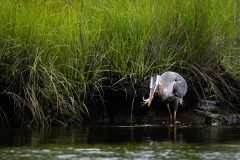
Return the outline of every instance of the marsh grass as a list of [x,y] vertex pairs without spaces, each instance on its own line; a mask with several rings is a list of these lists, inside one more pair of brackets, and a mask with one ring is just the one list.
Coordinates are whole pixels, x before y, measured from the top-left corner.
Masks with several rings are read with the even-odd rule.
[[[94,1],[86,0],[73,1],[69,0],[58,1],[50,0],[46,1],[38,0],[30,1],[20,0],[12,0],[6,1],[0,0],[0,63],[2,72],[1,77],[1,84],[5,87],[3,92],[13,97],[15,104],[15,112],[18,120],[27,125],[34,125],[43,126],[50,125],[52,121],[74,123],[83,121],[82,116],[89,116],[87,101],[92,101],[97,97],[103,101],[105,82],[110,87],[124,79],[130,75],[134,79],[141,79],[149,75],[158,73],[175,68],[179,72],[185,71],[187,77],[190,81],[199,83],[203,81],[210,85],[201,87],[204,96],[206,89],[210,89],[219,98],[223,98],[217,85],[209,73],[215,68],[222,64],[233,73],[238,73],[238,60],[231,61],[238,54],[239,34],[239,2],[234,0],[230,1],[206,0],[175,0],[171,1],[165,0],[135,0],[131,1],[121,0],[98,0]],[[224,84],[228,89],[230,84]],[[232,94],[232,88],[227,92]]]

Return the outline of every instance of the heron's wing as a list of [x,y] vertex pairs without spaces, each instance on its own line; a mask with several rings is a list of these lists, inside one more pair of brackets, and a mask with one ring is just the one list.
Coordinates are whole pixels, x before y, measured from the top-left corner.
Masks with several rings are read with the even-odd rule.
[[187,92],[187,88],[188,88],[187,84],[185,80],[181,78],[182,79],[177,79],[174,85],[173,93],[178,97],[181,98],[184,96],[185,96],[186,92]]

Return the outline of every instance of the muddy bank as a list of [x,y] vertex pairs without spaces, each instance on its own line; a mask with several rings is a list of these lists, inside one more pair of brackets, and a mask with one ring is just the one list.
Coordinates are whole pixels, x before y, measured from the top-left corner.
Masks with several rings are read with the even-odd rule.
[[[165,103],[156,95],[153,100],[151,106],[143,105],[143,97],[148,97],[148,90],[149,90],[147,85],[143,85],[139,83],[134,86],[129,86],[124,89],[126,90],[119,90],[110,88],[105,90],[104,98],[105,102],[104,105],[99,104],[97,108],[93,113],[94,113],[91,117],[91,123],[97,124],[108,125],[127,125],[136,124],[140,125],[145,124],[167,124],[169,121],[169,116],[167,108]],[[193,114],[192,108],[197,102],[196,96],[192,96],[194,92],[189,92],[184,99],[185,102],[183,106],[179,107],[177,121],[180,121],[184,123],[191,123],[198,122],[200,119]]]
[[[148,97],[149,92],[148,79],[134,81],[130,79],[126,79],[121,82],[110,87],[104,89],[104,102],[98,103],[96,108],[90,113],[93,113],[89,121],[94,124],[113,125],[148,124],[167,124],[169,121],[169,114],[165,103],[164,103],[156,94],[150,107],[142,105],[143,97]],[[177,121],[188,124],[191,123],[211,124],[216,122],[222,124],[233,124],[240,123],[238,112],[239,106],[239,99],[236,95],[240,93],[239,82],[234,76],[220,68],[213,73],[208,75],[214,78],[215,87],[218,87],[217,94],[213,92],[211,87],[203,81],[201,84],[193,79],[187,79],[189,88],[184,100],[184,105],[179,107],[177,115]],[[197,114],[193,111],[201,100],[209,100],[220,101],[221,105],[220,106],[221,111],[211,111],[213,114],[216,113],[225,117],[224,119],[218,118],[207,118]],[[204,107],[208,109],[209,105]]]

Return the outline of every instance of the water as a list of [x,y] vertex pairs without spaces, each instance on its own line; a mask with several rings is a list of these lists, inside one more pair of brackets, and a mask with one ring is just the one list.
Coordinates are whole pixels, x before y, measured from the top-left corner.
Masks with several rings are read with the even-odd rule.
[[77,129],[71,128],[53,128],[50,130],[45,131],[37,130],[25,130],[21,129],[9,130],[1,130],[0,135],[0,159],[3,160],[76,160],[89,160],[112,159],[116,160],[129,159],[220,159],[240,159],[240,126],[227,126],[221,127],[217,126],[208,127],[204,126],[200,127],[179,126],[175,127],[163,126],[136,126],[132,127],[124,126],[101,127],[91,126],[84,128]]

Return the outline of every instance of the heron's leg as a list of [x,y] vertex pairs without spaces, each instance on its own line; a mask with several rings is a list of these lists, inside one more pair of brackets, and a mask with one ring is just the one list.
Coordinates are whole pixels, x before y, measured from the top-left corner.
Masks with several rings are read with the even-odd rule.
[[176,117],[176,115],[178,107],[178,101],[174,101],[173,104],[174,109],[173,116],[173,125],[175,125]]
[[167,106],[169,114],[170,120],[170,124],[172,124],[172,115],[170,107],[168,102],[167,105]]

